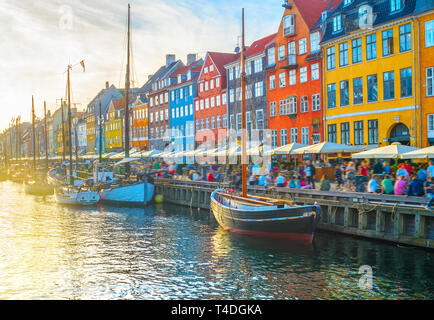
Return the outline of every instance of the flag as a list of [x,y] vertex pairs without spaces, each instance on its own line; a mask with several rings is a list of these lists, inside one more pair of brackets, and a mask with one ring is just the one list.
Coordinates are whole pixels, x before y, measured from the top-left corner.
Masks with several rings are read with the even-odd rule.
[[83,72],[85,72],[85,67],[84,60],[80,62],[80,63],[83,68]]

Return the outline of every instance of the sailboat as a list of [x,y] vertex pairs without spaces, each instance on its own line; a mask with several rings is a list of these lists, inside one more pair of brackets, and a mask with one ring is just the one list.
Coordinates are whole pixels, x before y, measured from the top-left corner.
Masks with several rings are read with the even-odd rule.
[[[55,185],[55,199],[57,204],[85,206],[95,205],[99,202],[100,198],[99,193],[93,190],[89,187],[79,187],[74,184],[73,170],[72,155],[72,146],[71,139],[72,135],[71,128],[72,123],[71,116],[71,104],[70,81],[70,71],[72,68],[72,66],[68,64],[67,73],[67,93],[68,97],[69,139],[69,183],[62,183]],[[62,115],[63,113],[63,103],[62,105]],[[65,144],[62,149],[65,150]],[[48,174],[51,175],[51,172]],[[50,177],[53,179],[53,176]]]
[[[125,182],[119,182],[101,186],[100,197],[102,202],[104,203],[129,206],[145,206],[152,200],[154,192],[154,186],[150,181],[151,179],[145,176],[143,181],[131,183],[127,181]],[[135,160],[129,157],[130,153],[129,136],[130,132],[129,121],[129,102],[130,80],[130,23],[130,4],[128,4],[128,29],[126,79],[125,88],[125,96],[126,100],[125,111],[125,159],[121,161],[119,165],[126,165],[126,171],[129,171],[130,163]]]
[[314,205],[298,206],[289,201],[247,195],[247,164],[246,109],[246,89],[244,23],[244,8],[242,11],[242,46],[240,55],[241,61],[242,115],[242,136],[241,140],[242,148],[242,195],[237,195],[231,190],[217,189],[211,195],[211,210],[215,218],[221,227],[232,232],[262,237],[278,238],[282,238],[305,243],[312,243],[314,238],[316,227],[320,219],[320,206]]

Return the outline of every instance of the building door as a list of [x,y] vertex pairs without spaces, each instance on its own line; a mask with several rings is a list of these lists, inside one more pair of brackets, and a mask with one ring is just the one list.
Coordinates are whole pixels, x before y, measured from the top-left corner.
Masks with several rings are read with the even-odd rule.
[[398,142],[402,144],[403,145],[410,145],[410,131],[407,126],[402,123],[397,123],[399,124],[395,125],[390,134],[389,143]]

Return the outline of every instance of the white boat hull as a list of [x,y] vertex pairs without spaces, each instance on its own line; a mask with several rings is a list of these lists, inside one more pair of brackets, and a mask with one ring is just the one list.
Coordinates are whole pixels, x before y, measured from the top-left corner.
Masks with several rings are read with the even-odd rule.
[[85,191],[81,192],[71,192],[55,193],[55,199],[57,203],[62,204],[69,205],[90,206],[95,205],[99,202],[100,198],[98,193],[96,192],[88,191]]
[[[150,183],[146,183],[146,191],[144,183],[138,183],[136,184],[108,189],[101,190],[100,195],[101,201],[105,203],[114,204],[133,206],[144,206],[152,200],[154,193],[154,185]],[[145,200],[145,192],[146,194],[146,203]]]

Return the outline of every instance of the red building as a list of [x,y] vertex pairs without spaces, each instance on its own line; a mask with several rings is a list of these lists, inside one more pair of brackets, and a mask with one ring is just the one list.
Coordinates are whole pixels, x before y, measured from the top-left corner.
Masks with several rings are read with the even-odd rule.
[[234,60],[237,55],[229,53],[207,52],[198,81],[198,96],[195,100],[195,119],[196,147],[206,143],[207,147],[211,148],[225,145],[226,137],[226,132],[228,124],[227,114],[227,94],[226,90],[227,86],[225,65]]
[[326,17],[325,12],[330,12],[341,1],[325,0],[290,0],[284,12],[279,29],[273,43],[269,44],[266,49],[267,55],[267,64],[266,68],[267,80],[269,126],[271,130],[271,140],[273,146],[282,146],[293,142],[307,144],[319,143],[324,140],[322,133],[322,61],[320,45],[322,19]]

